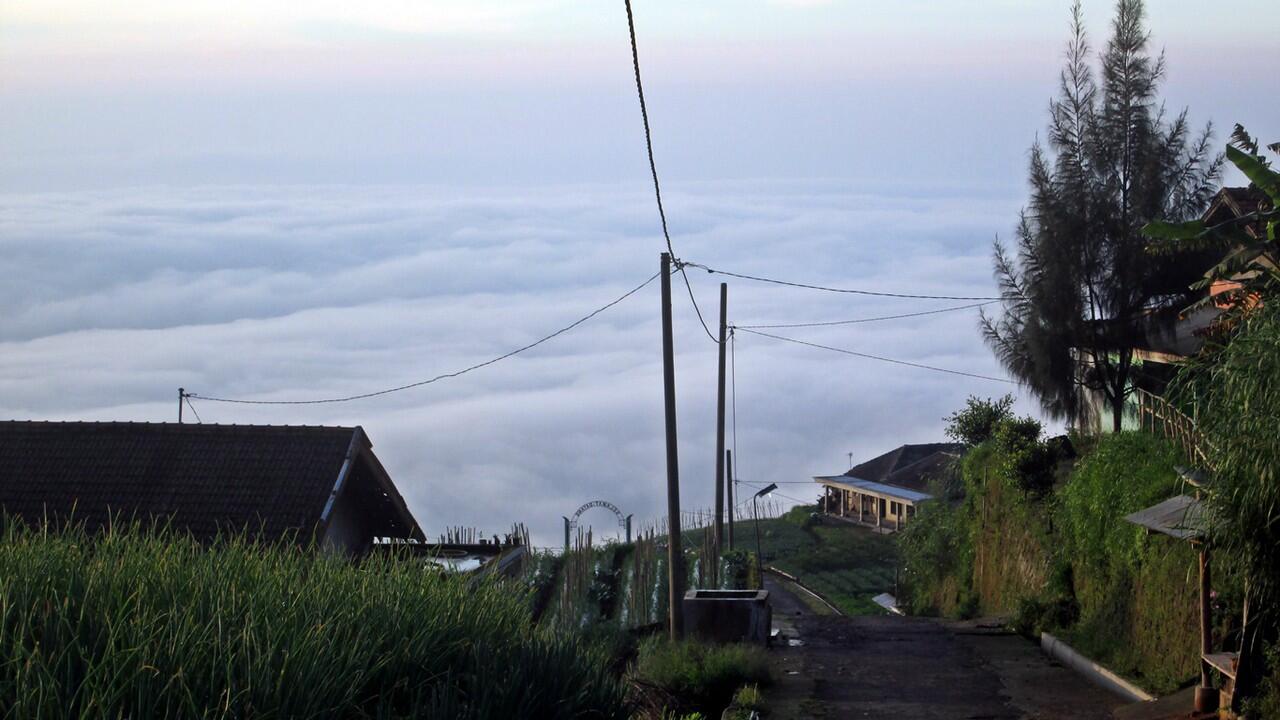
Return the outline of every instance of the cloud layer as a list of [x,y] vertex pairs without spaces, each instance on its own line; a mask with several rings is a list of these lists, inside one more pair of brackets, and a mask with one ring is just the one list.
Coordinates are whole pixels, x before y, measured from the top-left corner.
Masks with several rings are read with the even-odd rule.
[[[172,421],[179,385],[203,395],[254,399],[302,399],[367,392],[456,370],[530,342],[620,295],[656,271],[660,249],[651,198],[642,192],[565,186],[520,193],[459,193],[426,186],[300,186],[161,189],[0,197],[0,250],[10,283],[0,289],[0,417]],[[531,525],[540,544],[557,542],[559,518],[587,500],[604,497],[644,520],[663,512],[664,473],[658,287],[657,282],[601,316],[532,351],[457,379],[350,404],[279,408],[196,402],[205,423],[362,424],[419,518],[433,534],[448,524],[473,524],[498,532],[515,520]],[[684,258],[735,271],[866,289],[966,295],[992,294],[987,251],[995,233],[1013,223],[1016,202],[973,194],[884,195],[847,183],[734,182],[672,187],[669,204],[678,251]],[[813,474],[843,470],[847,451],[864,458],[905,442],[938,440],[944,416],[971,394],[1003,394],[1008,386],[862,360],[743,334],[736,341],[739,473],[748,481],[804,480]],[[983,374],[1002,374],[978,338],[973,311],[879,323],[782,332],[805,340]],[[692,508],[711,504],[716,354],[677,283],[676,311],[683,503]],[[955,303],[849,297],[735,281],[730,284],[730,320],[741,324],[832,320],[916,311]],[[718,277],[689,272],[704,313],[714,318]],[[784,494],[804,499],[814,494],[804,485],[783,485]]]

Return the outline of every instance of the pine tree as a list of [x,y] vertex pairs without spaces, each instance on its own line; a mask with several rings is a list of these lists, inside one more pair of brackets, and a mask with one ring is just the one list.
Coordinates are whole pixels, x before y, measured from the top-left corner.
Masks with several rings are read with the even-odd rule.
[[1118,0],[1111,38],[1100,56],[1100,82],[1089,63],[1090,49],[1079,1],[1072,8],[1072,31],[1057,98],[1050,102],[1047,148],[1038,142],[1031,148],[1029,180],[1031,196],[1017,226],[1013,251],[996,242],[993,262],[1005,310],[1000,317],[982,316],[984,337],[1010,373],[1036,394],[1048,415],[1080,422],[1082,418],[1081,388],[1100,391],[1112,410],[1113,426],[1118,431],[1133,369],[1134,350],[1154,320],[1187,303],[1184,258],[1149,255],[1141,228],[1154,218],[1185,219],[1201,214],[1215,190],[1223,160],[1210,150],[1211,125],[1193,139],[1185,111],[1168,119],[1157,95],[1164,73],[1164,56],[1151,57],[1142,0]]

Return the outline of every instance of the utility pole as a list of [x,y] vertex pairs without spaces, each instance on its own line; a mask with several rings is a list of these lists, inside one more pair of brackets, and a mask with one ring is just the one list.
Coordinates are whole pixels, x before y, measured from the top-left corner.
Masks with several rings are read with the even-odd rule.
[[180,387],[178,394],[178,423],[182,425],[183,419],[183,406],[185,398],[185,389]]
[[734,515],[736,508],[734,496],[734,481],[733,476],[732,453],[731,449],[724,452],[726,457],[725,464],[725,488],[728,510],[728,524],[727,528],[728,548],[731,552],[734,548]]
[[667,253],[661,253],[661,305],[663,345],[668,512],[669,627],[671,640],[679,640],[683,633],[683,618],[682,607],[685,580],[683,551],[680,529],[680,508],[675,396],[675,382],[670,278],[671,274],[671,256]]
[[726,355],[727,297],[727,283],[720,283],[720,319],[718,341],[718,381],[716,443],[715,515],[714,526],[714,547],[715,555],[711,567],[718,569],[722,540],[724,535],[724,487],[725,431]]

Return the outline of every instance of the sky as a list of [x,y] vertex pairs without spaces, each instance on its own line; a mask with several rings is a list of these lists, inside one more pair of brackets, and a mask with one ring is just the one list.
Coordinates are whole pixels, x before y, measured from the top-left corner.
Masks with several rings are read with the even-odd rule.
[[[563,327],[651,277],[664,247],[648,174],[622,3],[516,0],[345,2],[0,0],[0,275],[0,418],[174,421],[178,386],[203,395],[251,399],[303,399],[357,394],[405,384],[480,363]],[[1069,3],[1012,1],[634,0],[646,91],[672,238],[678,256],[725,270],[842,287],[932,295],[991,296],[991,242],[1010,235],[1025,199],[1027,149],[1042,135],[1066,40]],[[194,402],[204,423],[361,424],[428,535],[447,525],[475,525],[494,533],[524,521],[543,545],[558,542],[560,518],[590,499],[607,499],[642,521],[659,516],[666,503],[657,282],[597,317],[531,351],[466,375],[400,393],[343,404],[278,407]],[[943,419],[972,395],[1018,394],[1021,413],[1037,409],[1015,386],[816,350],[739,332],[735,346],[738,472],[746,482],[777,482],[792,499],[816,496],[803,482],[909,442],[942,441]],[[1280,139],[1280,98],[1266,89],[1280,58],[1274,2],[1235,0],[1207,4],[1164,0],[1147,3],[1154,46],[1167,54],[1166,106],[1225,134],[1239,121],[1267,142]],[[805,341],[981,375],[1002,376],[969,310],[890,321],[776,331]],[[682,503],[692,509],[712,503],[716,352],[678,284],[675,309]],[[742,325],[844,320],[917,312],[965,303],[822,294],[730,279],[730,321]],[[702,312],[713,322],[720,276],[689,271]],[[1112,3],[1083,3],[1094,46],[1104,43]],[[597,510],[583,520],[612,533],[610,517]]]

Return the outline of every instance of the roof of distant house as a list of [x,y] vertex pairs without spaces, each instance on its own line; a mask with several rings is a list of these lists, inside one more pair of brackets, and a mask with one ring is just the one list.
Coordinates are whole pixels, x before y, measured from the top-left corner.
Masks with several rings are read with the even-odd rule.
[[964,445],[955,443],[931,443],[927,444],[907,444],[851,468],[843,475],[853,478],[897,486],[917,491],[925,491],[929,481],[942,475],[953,460],[963,453]]
[[[1246,187],[1224,187],[1214,196],[1207,211],[1202,216],[1206,224],[1210,225],[1249,215],[1269,206],[1269,201],[1265,194],[1255,186],[1251,185]],[[1264,237],[1265,230],[1261,222],[1252,222],[1244,224],[1243,229],[1255,237]]]
[[234,425],[112,422],[54,422],[0,421],[0,510],[32,522],[73,520],[97,528],[117,517],[147,521],[161,517],[205,540],[221,531],[245,531],[272,540],[292,531],[309,533],[326,519],[338,492],[340,477],[360,477],[360,483],[343,484],[371,517],[369,530],[376,536],[421,538],[422,532],[376,457],[361,427]]

